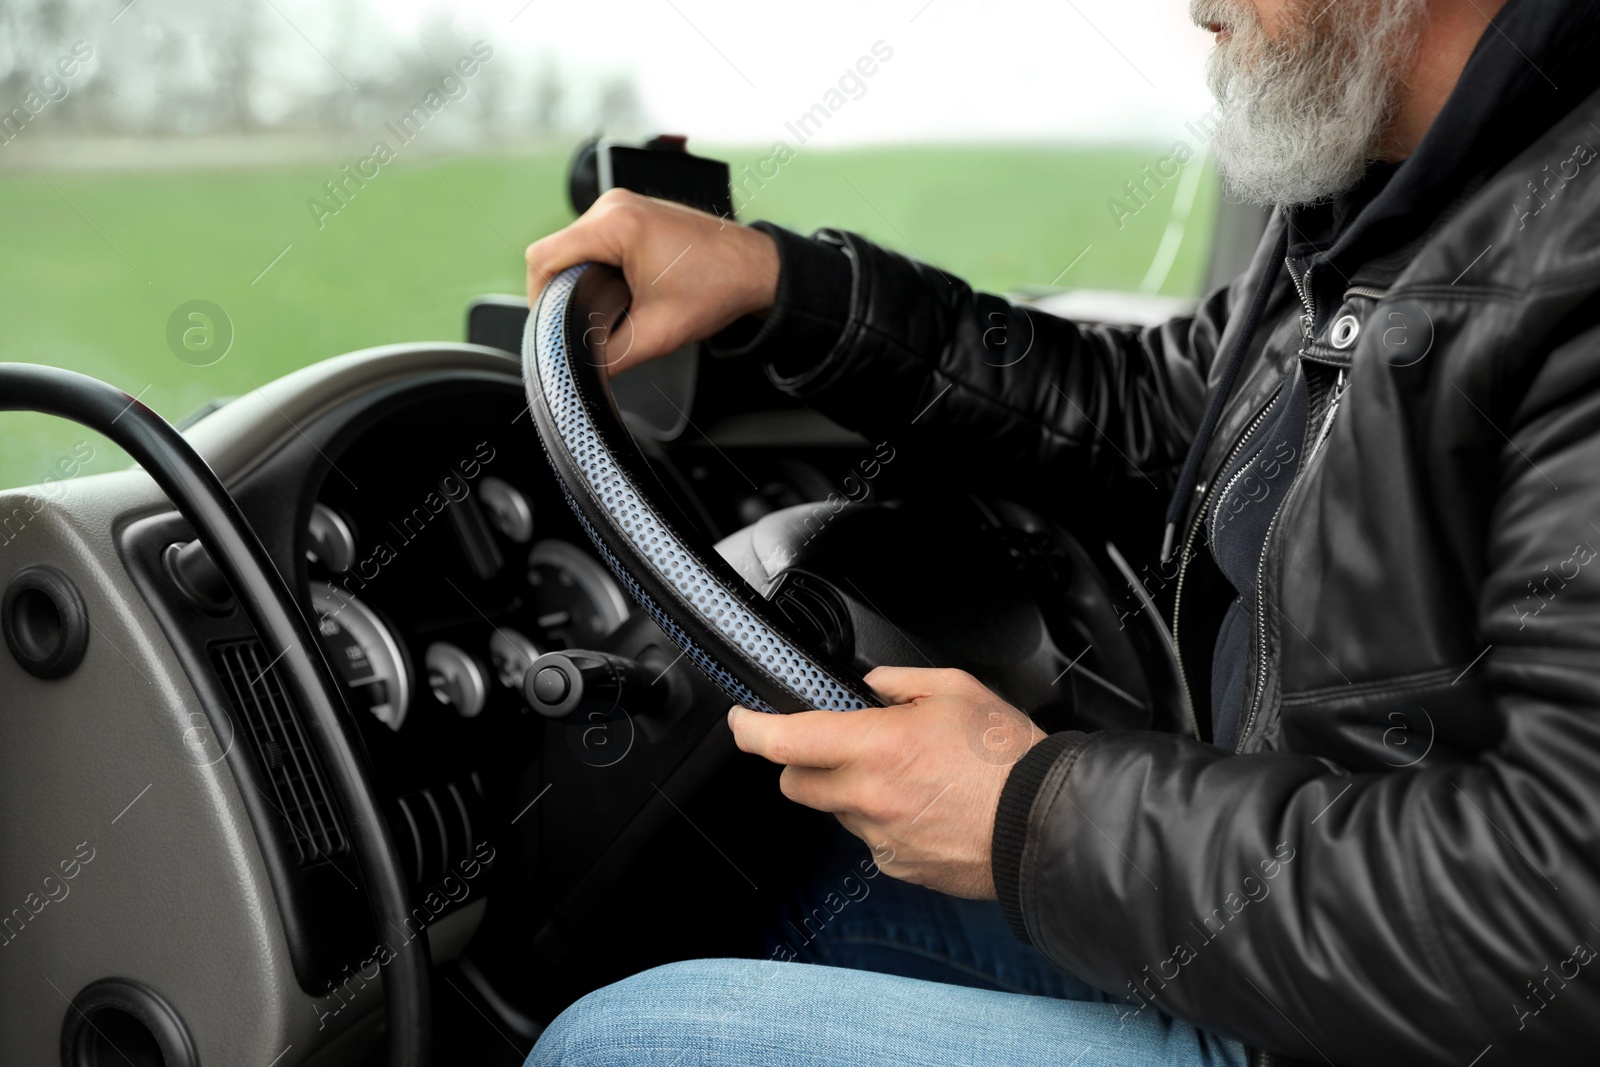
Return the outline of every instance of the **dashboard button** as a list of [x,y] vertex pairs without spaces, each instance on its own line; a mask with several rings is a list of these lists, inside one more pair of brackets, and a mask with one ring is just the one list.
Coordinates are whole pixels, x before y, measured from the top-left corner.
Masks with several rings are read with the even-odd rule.
[[569,680],[564,672],[554,667],[547,667],[540,670],[533,683],[533,691],[541,701],[551,705],[558,704],[564,700],[570,688]]

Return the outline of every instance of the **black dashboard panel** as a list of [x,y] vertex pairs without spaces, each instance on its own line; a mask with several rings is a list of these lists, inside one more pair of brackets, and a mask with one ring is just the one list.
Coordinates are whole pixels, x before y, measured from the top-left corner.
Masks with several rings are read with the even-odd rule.
[[[320,997],[395,937],[409,938],[454,909],[495,894],[517,900],[483,935],[524,946],[583,919],[593,904],[594,871],[616,870],[628,851],[696,833],[664,793],[680,767],[706,766],[702,742],[722,724],[727,702],[622,595],[590,550],[542,455],[511,360],[505,375],[470,370],[381,385],[296,427],[230,489],[322,633],[331,668],[346,682],[347,724],[411,875],[415,921],[395,933],[374,930],[338,818],[317,796],[318,769],[296,739],[295,709],[287,705],[247,620],[237,609],[208,614],[186,602],[162,567],[162,552],[193,534],[175,513],[147,516],[118,531],[121,551],[192,679],[210,722],[196,725],[234,770],[268,866],[300,985]],[[717,537],[789,503],[880,495],[902,479],[901,465],[866,478],[853,465],[871,449],[852,446],[718,447],[695,434],[667,446],[649,446],[650,461],[691,524]],[[603,647],[653,666],[669,695],[664,711],[584,722],[547,720],[529,711],[514,683],[522,658],[572,647]]]
[[[411,870],[415,924],[392,936],[410,937],[451,910],[485,895],[502,836],[493,819],[543,732],[515,695],[490,677],[483,708],[469,719],[432,697],[425,656],[431,644],[453,643],[489,668],[488,641],[499,630],[537,625],[540,601],[525,592],[527,550],[485,527],[479,495],[490,473],[528,494],[541,537],[570,538],[571,519],[547,478],[513,378],[464,373],[403,387],[381,387],[305,426],[230,489],[278,565],[303,594],[305,611],[323,629],[329,665],[348,680],[343,647],[329,635],[356,617],[326,608],[330,601],[381,625],[409,682],[410,713],[398,731],[374,717],[372,684],[347,688],[348,726]],[[194,759],[227,758],[240,784],[280,906],[297,978],[307,993],[323,996],[348,969],[361,967],[382,940],[374,930],[342,827],[318,790],[318,768],[298,741],[299,726],[248,621],[238,609],[204,612],[180,595],[161,563],[165,548],[194,536],[182,518],[170,513],[138,519],[118,533],[122,553],[194,683],[210,722],[195,724]],[[307,520],[319,502],[345,519],[359,551],[342,575],[307,557]],[[500,569],[485,573],[485,543]],[[477,524],[466,524],[461,512],[477,508]],[[560,640],[548,626],[540,639]]]
[[[491,643],[499,632],[528,638],[541,649],[564,646],[569,623],[557,624],[527,581],[527,561],[534,543],[581,538],[545,471],[516,393],[476,390],[416,397],[392,406],[331,460],[315,499],[347,522],[356,545],[355,562],[341,574],[307,557],[303,540],[297,557],[309,582],[332,590],[336,610],[324,615],[340,621],[339,605],[352,602],[370,609],[394,635],[412,680],[409,709],[398,731],[365,714],[361,720],[377,786],[387,796],[399,796],[480,774],[484,752],[517,759],[533,741],[519,695],[491,676]],[[479,666],[484,684],[482,707],[466,717],[435,697],[428,681],[427,650],[443,644],[455,649]],[[488,526],[482,488],[490,478],[516,489],[531,507],[534,534],[528,543],[516,543]]]

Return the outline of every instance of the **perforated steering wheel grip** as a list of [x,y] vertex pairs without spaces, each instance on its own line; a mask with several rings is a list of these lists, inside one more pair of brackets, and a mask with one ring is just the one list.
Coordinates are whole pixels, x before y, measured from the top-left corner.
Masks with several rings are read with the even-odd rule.
[[701,535],[679,519],[625,425],[612,398],[604,351],[608,344],[627,345],[632,333],[623,326],[631,296],[621,273],[604,265],[586,264],[568,269],[549,281],[528,318],[523,346],[523,374],[530,410],[546,454],[574,512],[598,552],[636,602],[729,698],[751,709],[784,713],[815,708],[849,711],[883,704],[865,683],[818,648],[740,576]]

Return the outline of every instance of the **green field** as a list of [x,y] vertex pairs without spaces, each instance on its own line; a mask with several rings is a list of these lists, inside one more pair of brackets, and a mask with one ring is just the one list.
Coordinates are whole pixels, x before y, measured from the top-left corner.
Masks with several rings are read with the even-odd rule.
[[[399,341],[461,338],[465,302],[484,292],[521,292],[523,245],[571,220],[564,196],[565,155],[394,161],[319,229],[306,203],[337,170],[337,162],[253,170],[0,173],[0,360],[49,363],[93,374],[137,395],[168,418],[178,419],[210,398],[241,394],[292,369],[345,351]],[[750,197],[742,214],[807,230],[824,224],[846,228],[931,261],[981,287],[1003,291],[1050,285],[1139,289],[1167,228],[1176,182],[1119,230],[1106,201],[1161,152],[1136,149],[1053,149],[950,146],[801,152]],[[0,414],[0,486],[39,482],[87,434],[39,415]],[[235,334],[226,358],[203,368],[181,361],[168,346],[168,321],[176,307],[202,299],[224,308]],[[1215,178],[1208,174],[1175,263],[1160,291],[1194,295],[1200,285],[1215,203]],[[102,441],[91,439],[97,454],[90,471],[112,470],[127,461]],[[718,152],[737,166],[762,159],[760,149]],[[1089,245],[1093,248],[1063,277],[1060,273]]]

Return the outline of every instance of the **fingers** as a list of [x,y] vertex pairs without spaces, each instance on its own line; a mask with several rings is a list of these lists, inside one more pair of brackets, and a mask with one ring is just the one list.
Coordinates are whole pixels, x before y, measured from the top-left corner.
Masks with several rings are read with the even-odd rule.
[[606,339],[601,357],[610,375],[715,333],[743,315],[761,312],[773,306],[780,264],[775,241],[769,236],[682,205],[613,188],[602,196],[581,218],[564,229],[531,244],[526,251],[528,297],[531,305],[556,274],[584,262],[604,263],[622,270],[632,295],[629,315],[614,337]]
[[965,672],[959,670],[881,666],[868,673],[863,679],[875,692],[892,705],[909,704],[957,686],[976,682]]
[[654,210],[651,200],[623,189],[609,189],[575,223],[529,245],[524,257],[528,263],[528,298],[531,302],[555,275],[582,262],[601,262],[626,269],[627,252],[638,248],[646,216]]
[[533,302],[552,278],[566,268],[588,261],[604,261],[605,251],[592,225],[587,225],[581,220],[528,246],[525,255],[527,267],[527,285],[529,301]]
[[787,715],[765,714],[736,706],[730,710],[729,721],[738,747],[745,752],[762,756],[774,763],[815,768],[834,768],[846,763],[861,742],[858,718],[864,713],[843,713],[828,711],[810,711]]
[[843,811],[841,791],[837,771],[811,767],[787,766],[780,776],[779,783],[780,790],[785,797],[794,802],[823,812],[836,813]]
[[563,229],[532,243],[525,252],[529,298],[531,303],[550,279],[563,270],[584,262],[601,262],[620,268],[624,266],[624,251],[629,245],[628,234],[636,230],[635,221],[640,208],[634,195],[622,190],[610,190],[599,198],[578,220]]

